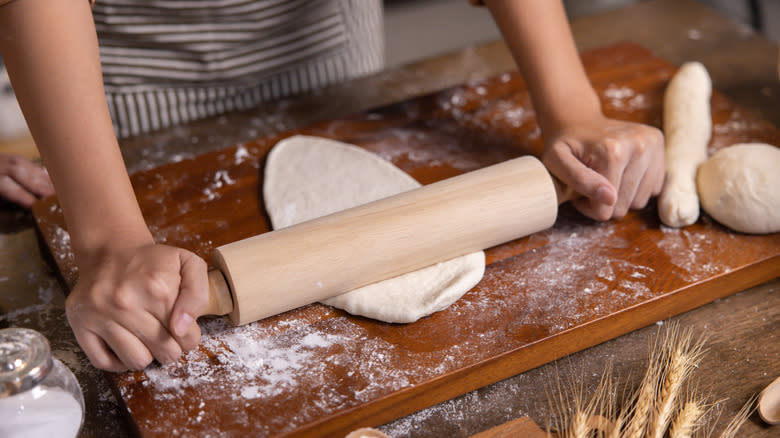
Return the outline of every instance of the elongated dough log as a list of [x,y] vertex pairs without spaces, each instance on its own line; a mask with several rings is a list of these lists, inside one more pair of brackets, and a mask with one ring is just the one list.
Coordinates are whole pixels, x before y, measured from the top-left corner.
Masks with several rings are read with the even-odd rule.
[[698,166],[707,159],[707,147],[711,134],[710,98],[711,94],[711,80],[705,67],[699,62],[690,62],[683,65],[669,83],[664,96],[664,114],[663,127],[666,144],[665,152],[666,170],[665,183],[659,199],[659,217],[664,224],[671,227],[682,227],[695,223],[699,216],[699,201],[695,179]]

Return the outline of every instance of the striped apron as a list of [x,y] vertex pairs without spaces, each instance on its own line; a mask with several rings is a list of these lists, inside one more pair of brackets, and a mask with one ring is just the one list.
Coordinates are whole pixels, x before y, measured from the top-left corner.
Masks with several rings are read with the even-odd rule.
[[379,70],[383,65],[382,5],[380,0],[96,0],[93,12],[100,45],[100,53],[108,104],[117,135],[122,138],[236,110],[248,109],[269,101],[300,93]]

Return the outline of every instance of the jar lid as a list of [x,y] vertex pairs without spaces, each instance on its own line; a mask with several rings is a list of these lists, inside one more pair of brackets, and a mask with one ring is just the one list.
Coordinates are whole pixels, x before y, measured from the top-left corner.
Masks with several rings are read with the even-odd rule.
[[35,330],[23,328],[8,328],[0,330],[0,398],[24,392],[38,385],[49,373],[52,367],[52,361],[49,343],[43,335]]

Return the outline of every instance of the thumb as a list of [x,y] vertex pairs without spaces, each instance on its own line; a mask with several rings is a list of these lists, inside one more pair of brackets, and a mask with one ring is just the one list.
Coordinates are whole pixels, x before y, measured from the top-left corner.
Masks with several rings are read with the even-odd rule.
[[201,313],[205,307],[208,299],[208,288],[207,265],[200,257],[188,251],[180,250],[180,272],[181,278],[179,294],[174,304],[171,314],[170,326],[174,335],[181,338],[187,334],[195,320]]
[[614,205],[617,199],[616,190],[605,176],[600,174],[586,165],[576,156],[568,145],[556,147],[551,152],[545,155],[544,162],[548,170],[555,176],[577,193],[594,202],[610,206]]

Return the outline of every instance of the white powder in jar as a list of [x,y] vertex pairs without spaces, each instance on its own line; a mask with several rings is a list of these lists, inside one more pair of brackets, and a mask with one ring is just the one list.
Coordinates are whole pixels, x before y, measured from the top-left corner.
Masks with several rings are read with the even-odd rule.
[[82,407],[72,394],[60,388],[40,385],[27,391],[0,399],[0,437],[9,438],[36,438],[75,437],[80,428],[82,420]]

